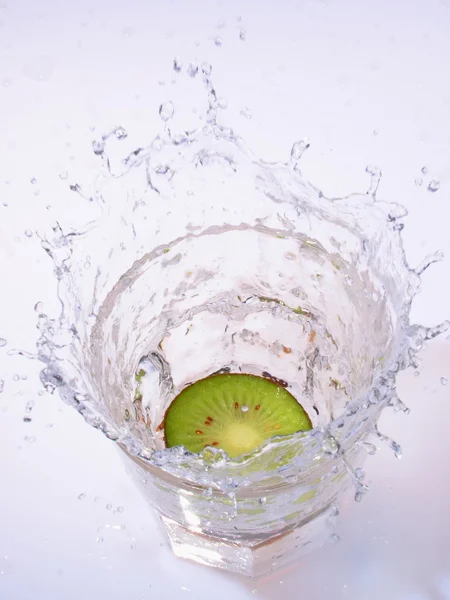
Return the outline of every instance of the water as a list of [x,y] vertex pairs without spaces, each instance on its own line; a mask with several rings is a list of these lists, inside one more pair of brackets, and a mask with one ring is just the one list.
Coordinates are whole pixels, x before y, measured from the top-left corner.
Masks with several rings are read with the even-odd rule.
[[[58,388],[63,399],[73,405],[89,423],[126,448],[130,454],[186,480],[231,493],[240,486],[282,482],[330,456],[351,474],[359,500],[367,488],[343,456],[356,443],[363,443],[368,455],[376,450],[364,437],[373,432],[400,456],[400,447],[373,427],[383,407],[400,404],[393,395],[398,371],[415,364],[423,343],[446,330],[447,322],[432,329],[409,323],[410,305],[420,286],[420,274],[441,256],[428,257],[418,270],[408,268],[400,235],[406,210],[377,199],[381,170],[369,164],[370,185],[367,194],[353,194],[345,198],[328,198],[303,178],[297,166],[310,142],[295,141],[287,163],[270,164],[256,158],[229,126],[218,121],[219,102],[208,63],[199,68],[189,62],[185,75],[198,81],[202,77],[208,100],[199,128],[191,131],[171,125],[176,110],[170,99],[159,107],[162,129],[148,145],[122,157],[120,172],[111,170],[108,145],[127,136],[121,127],[91,147],[100,164],[95,179],[78,188],[94,188],[87,198],[100,198],[105,210],[82,230],[63,231],[56,223],[42,239],[42,245],[54,262],[62,313],[50,318],[38,302],[40,338],[38,344],[39,357],[46,365],[41,378],[47,389]],[[275,378],[300,401],[312,419],[315,430],[268,442],[250,456],[230,461],[221,450],[209,449],[201,455],[192,455],[179,448],[165,450],[161,424],[170,401],[189,383],[218,371],[245,372]],[[172,66],[181,78],[184,64],[177,57]],[[147,374],[137,383],[135,375],[142,367]],[[276,472],[268,466],[281,465]]]

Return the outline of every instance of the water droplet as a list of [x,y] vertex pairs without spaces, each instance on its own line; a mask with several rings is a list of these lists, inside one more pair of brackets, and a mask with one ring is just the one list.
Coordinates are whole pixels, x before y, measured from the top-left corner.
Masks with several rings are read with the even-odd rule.
[[104,152],[105,146],[105,145],[103,141],[98,141],[94,140],[92,143],[92,145],[93,151],[95,155],[100,155]]
[[124,509],[124,507],[122,506],[118,506],[115,511],[115,512],[120,514],[123,513]]
[[437,192],[440,188],[440,182],[436,179],[434,179],[430,181],[427,187],[427,189],[431,192]]
[[251,119],[252,117],[252,111],[246,106],[242,108],[240,112],[241,116],[246,117],[244,118]]
[[36,442],[36,437],[34,436],[25,436],[23,440],[29,443],[32,444]]
[[194,77],[198,74],[199,69],[198,65],[194,63],[190,63],[188,66],[187,71],[188,75],[193,78]]
[[246,39],[246,31],[245,29],[241,29],[239,33],[239,38],[241,41],[245,41]]
[[296,161],[300,160],[305,151],[310,147],[310,143],[305,139],[297,141],[293,144],[290,155],[292,161]]
[[241,407],[241,411],[245,413],[249,411],[249,407],[246,405],[242,405]]
[[259,500],[259,504],[264,505],[262,506],[266,505],[267,501],[267,498],[265,497],[261,497]]
[[30,413],[32,410],[35,404],[33,400],[29,400],[26,405],[25,410],[26,413]]
[[328,436],[324,438],[322,445],[324,451],[334,456],[339,452],[339,444],[336,439],[332,436]]
[[33,236],[33,232],[30,230],[28,229],[24,231],[25,236],[29,238],[31,238]]
[[428,168],[425,166],[421,168],[421,173],[424,175],[428,174]]
[[350,288],[353,284],[353,281],[351,277],[347,275],[346,274],[344,278],[346,283]]
[[80,493],[78,496],[78,500],[82,500],[86,498],[86,494],[84,493]]
[[27,380],[27,375],[21,375],[20,378],[22,380]]
[[134,543],[132,543],[130,547],[133,551],[134,550],[136,549],[136,544]]
[[335,534],[332,534],[330,537],[331,541],[334,543],[339,543],[341,539],[339,535]]
[[18,374],[14,374],[12,379],[14,380],[12,381],[17,381],[15,382],[19,381],[20,377]]
[[446,377],[441,377],[440,381],[441,385],[446,386],[448,382],[448,378]]
[[0,348],[6,346],[7,344],[7,340],[3,338],[0,338]]
[[161,119],[165,122],[169,120],[173,117],[174,113],[174,106],[172,102],[168,100],[168,102],[161,104],[159,110],[159,114]]
[[204,62],[206,63],[202,63],[202,73],[207,77],[209,77],[211,75],[212,71],[212,66],[208,63]]
[[62,180],[66,180],[68,179],[68,175],[67,171],[61,171],[58,173],[58,177]]
[[111,510],[112,508],[112,504],[110,503],[109,502],[106,506],[106,510]]
[[182,70],[183,65],[181,59],[177,57],[173,61],[173,67],[174,71],[179,72]]
[[30,180],[30,183],[33,185],[37,184],[37,179],[34,177],[33,176]]
[[414,180],[414,184],[419,187],[420,186],[423,184],[423,179],[419,178],[417,178]]
[[218,36],[214,38],[214,44],[218,47],[222,46],[223,42],[222,38],[219,36]]
[[125,139],[128,137],[128,133],[123,127],[119,127],[114,131],[116,139],[120,141],[121,140]]
[[2,393],[4,391],[5,383],[3,379],[0,379],[0,393]]

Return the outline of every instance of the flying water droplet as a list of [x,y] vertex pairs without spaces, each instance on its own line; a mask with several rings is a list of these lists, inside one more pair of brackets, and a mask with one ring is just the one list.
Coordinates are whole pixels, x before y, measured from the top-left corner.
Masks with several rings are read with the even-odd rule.
[[446,386],[448,382],[448,378],[446,377],[441,377],[440,381],[441,385]]
[[33,176],[30,180],[30,182],[32,185],[36,185],[37,183],[37,179],[34,177]]
[[110,503],[108,503],[105,508],[107,509],[105,510],[111,510],[112,508],[112,504]]
[[423,175],[427,175],[428,173],[428,168],[425,166],[421,168],[421,172]]
[[114,512],[119,513],[119,514],[123,513],[124,509],[124,507],[122,506],[118,506]]
[[168,100],[168,102],[161,104],[159,110],[159,114],[161,119],[165,122],[166,122],[172,118],[174,114],[174,106],[172,102]]
[[242,108],[240,112],[241,116],[246,117],[244,118],[251,119],[252,117],[252,111],[246,106]]
[[239,38],[241,41],[245,41],[246,39],[246,31],[245,29],[241,29],[239,33]]
[[423,183],[423,179],[419,178],[417,178],[414,180],[414,184],[418,187],[420,187]]
[[291,161],[295,163],[301,159],[305,151],[310,147],[310,143],[305,139],[297,141],[293,144],[290,155],[291,159]]
[[208,63],[204,62],[203,64],[202,62],[202,73],[207,77],[209,77],[211,75],[212,71],[212,66]]
[[221,47],[223,43],[222,37],[218,36],[214,38],[214,43],[217,47]]
[[80,493],[78,496],[78,500],[82,500],[86,498],[86,494],[84,493]]
[[440,182],[436,179],[432,179],[429,183],[427,187],[427,189],[431,192],[437,192],[440,188]]
[[127,138],[128,136],[128,132],[122,127],[117,127],[114,132],[116,139],[120,141]]
[[173,70],[177,72],[180,72],[182,69],[183,65],[181,59],[177,57],[173,61]]
[[29,400],[26,405],[25,410],[26,413],[30,413],[33,409],[34,405],[35,404],[33,400]]
[[59,178],[62,180],[66,180],[68,179],[68,175],[67,171],[60,171],[58,174]]
[[23,440],[29,443],[32,444],[36,442],[36,437],[34,436],[25,436]]
[[380,168],[374,165],[367,165],[365,170],[371,177],[371,183],[369,188],[367,194],[371,195],[375,197],[377,191],[381,180],[382,173]]
[[193,78],[198,74],[199,69],[198,65],[194,63],[190,63],[188,66],[187,71],[188,75]]
[[43,303],[40,301],[34,305],[34,311],[38,313],[42,313],[43,309]]
[[3,347],[5,347],[7,344],[7,340],[3,338],[0,338],[0,348]]
[[5,386],[5,381],[2,379],[0,379],[0,392],[1,394],[4,390]]
[[267,501],[266,497],[263,497],[259,498],[259,504],[264,505],[262,506],[266,505]]
[[20,376],[18,374],[14,374],[12,379],[16,382],[20,380]]
[[24,231],[25,236],[29,238],[31,238],[33,236],[33,232],[30,230],[28,229]]
[[339,535],[335,534],[332,534],[330,537],[331,541],[334,543],[339,543],[341,539]]
[[92,144],[93,151],[95,155],[102,155],[105,149],[105,145],[103,141],[102,140],[100,141],[93,141]]

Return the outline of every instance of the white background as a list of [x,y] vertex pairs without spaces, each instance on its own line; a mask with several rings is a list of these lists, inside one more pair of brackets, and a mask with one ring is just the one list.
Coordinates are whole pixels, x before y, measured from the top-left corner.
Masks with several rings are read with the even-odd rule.
[[[444,338],[431,344],[417,379],[410,371],[399,378],[399,392],[412,410],[411,416],[385,414],[381,428],[403,445],[404,457],[399,461],[384,447],[366,463],[371,490],[361,504],[349,504],[337,529],[342,539],[287,570],[255,583],[173,559],[150,511],[128,479],[115,447],[54,396],[39,396],[38,363],[6,354],[15,347],[33,352],[36,338],[34,303],[42,301],[47,312],[57,309],[51,264],[36,239],[25,234],[69,213],[89,217],[89,202],[66,190],[69,183],[83,182],[97,165],[89,145],[94,137],[120,124],[127,129],[132,145],[146,145],[159,128],[158,107],[161,101],[174,100],[175,110],[181,112],[179,85],[172,70],[172,58],[212,63],[216,90],[229,104],[223,115],[258,155],[268,160],[287,160],[293,142],[306,137],[312,145],[303,158],[303,174],[328,195],[337,196],[368,189],[367,164],[377,164],[384,173],[378,196],[404,204],[410,212],[404,233],[407,254],[412,267],[438,248],[450,257],[450,4],[448,0],[295,2],[251,1],[236,2],[129,0],[58,2],[54,0],[0,0],[0,336],[9,342],[0,352],[0,377],[6,384],[0,396],[0,600],[107,600],[192,597],[197,600],[234,598],[289,599],[450,599],[449,435],[450,385],[442,386],[439,378],[450,375],[450,341]],[[422,292],[414,304],[413,319],[432,326],[450,315],[450,271],[448,258],[425,273]],[[35,400],[30,423],[23,423],[27,401]],[[426,189],[432,177],[442,184],[435,194]],[[58,178],[60,171],[68,171],[68,180]],[[253,117],[240,115],[246,106]],[[14,373],[28,379],[13,380]]]

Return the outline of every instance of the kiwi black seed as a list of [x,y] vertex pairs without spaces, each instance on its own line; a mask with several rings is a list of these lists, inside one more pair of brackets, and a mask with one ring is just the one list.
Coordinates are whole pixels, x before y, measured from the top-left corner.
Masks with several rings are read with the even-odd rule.
[[188,386],[173,400],[166,413],[164,421],[165,442],[167,447],[182,446],[194,453],[199,453],[206,447],[214,447],[222,449],[231,457],[236,457],[250,452],[272,437],[291,434],[301,430],[306,431],[312,428],[311,420],[303,408],[287,390],[268,379],[248,374],[222,374],[208,377]]

